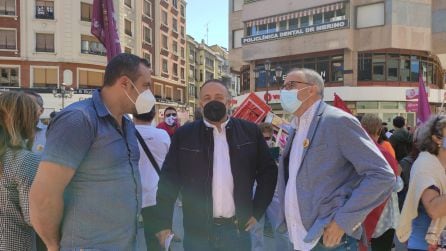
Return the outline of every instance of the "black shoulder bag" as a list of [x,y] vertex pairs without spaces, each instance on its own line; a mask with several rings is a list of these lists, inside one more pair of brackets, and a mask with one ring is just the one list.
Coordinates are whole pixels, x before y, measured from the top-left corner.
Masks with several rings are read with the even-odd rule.
[[145,142],[140,133],[136,130],[136,135],[140,144],[141,145],[143,149],[153,166],[159,177],[161,170],[160,172],[160,168],[154,158],[148,147]]

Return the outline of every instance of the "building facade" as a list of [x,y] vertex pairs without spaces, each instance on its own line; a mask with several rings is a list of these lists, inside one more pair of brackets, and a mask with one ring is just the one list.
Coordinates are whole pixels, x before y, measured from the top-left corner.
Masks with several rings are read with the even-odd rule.
[[[0,88],[7,90],[11,89],[32,88],[44,97],[46,111],[43,117],[47,116],[52,111],[61,109],[65,105],[90,97],[92,90],[102,86],[104,71],[107,61],[105,48],[91,33],[92,6],[93,0],[34,0],[30,1],[10,0],[2,0],[0,6]],[[181,0],[158,1],[152,0],[114,0],[114,5],[122,51],[134,54],[148,59],[154,70],[154,93],[157,98],[156,108],[161,112],[167,106],[173,106],[185,111],[185,49],[186,45],[185,32],[185,2]],[[66,94],[61,96],[64,88]],[[163,119],[158,116],[157,121]]]
[[[418,87],[418,75],[422,73],[429,91],[429,100],[434,111],[438,108],[443,100],[444,91],[446,59],[446,2],[439,0],[356,0],[344,1],[328,0],[306,1],[278,0],[230,0],[229,36],[231,72],[241,77],[241,93],[255,92],[269,102],[275,112],[281,115],[279,86],[283,83],[284,75],[279,75],[280,69],[284,74],[292,68],[310,68],[319,72],[325,80],[325,101],[332,101],[336,93],[344,99],[355,114],[373,113],[378,114],[387,122],[397,115],[404,115],[412,126],[415,122],[415,115],[406,99],[406,90]],[[266,72],[265,65],[266,60],[271,62],[270,70]],[[242,95],[236,100],[239,104],[246,95]]]

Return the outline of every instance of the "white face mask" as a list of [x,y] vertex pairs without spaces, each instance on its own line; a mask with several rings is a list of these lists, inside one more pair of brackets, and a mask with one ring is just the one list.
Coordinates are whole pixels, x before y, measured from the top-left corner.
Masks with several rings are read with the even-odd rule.
[[281,105],[284,110],[289,113],[293,113],[297,111],[298,109],[302,104],[304,102],[309,98],[312,96],[307,97],[304,101],[299,100],[297,96],[299,92],[312,86],[308,86],[301,89],[285,90],[281,90],[280,93],[280,97]]
[[174,126],[176,124],[177,120],[177,118],[172,116],[168,116],[170,117],[166,117],[165,120],[166,124],[170,126]]
[[147,113],[151,111],[156,102],[156,100],[149,88],[148,89],[141,93],[138,90],[132,81],[131,83],[137,92],[138,94],[136,101],[133,101],[130,97],[126,91],[125,92],[127,96],[134,105],[135,103],[135,109],[136,107],[137,114],[142,114]]

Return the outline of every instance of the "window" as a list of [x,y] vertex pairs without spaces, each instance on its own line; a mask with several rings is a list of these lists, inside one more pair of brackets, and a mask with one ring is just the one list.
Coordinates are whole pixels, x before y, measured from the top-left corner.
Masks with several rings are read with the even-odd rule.
[[327,22],[331,22],[335,15],[335,12],[333,11],[328,11],[330,12],[325,12],[324,15],[324,20],[325,24]]
[[367,53],[362,53],[358,55],[358,80],[364,81],[368,81],[372,80],[372,70],[371,72],[372,66],[372,62],[371,55],[373,54]]
[[185,51],[184,47],[181,47],[181,58],[185,58]]
[[309,26],[309,16],[304,16],[306,17],[301,17],[300,20],[300,25],[301,29],[303,27]]
[[258,35],[267,34],[268,30],[268,25],[266,24],[262,24],[264,25],[258,25],[257,28],[257,32],[256,34]]
[[213,70],[214,66],[214,60],[212,58],[206,57],[205,59],[206,67],[212,68]]
[[36,52],[55,52],[54,45],[54,34],[49,34],[37,33],[36,36]]
[[174,63],[173,64],[173,74],[174,76],[178,76],[178,64]]
[[182,102],[183,98],[183,90],[178,88],[177,89],[175,92],[175,101],[180,102]]
[[179,8],[178,7],[178,0],[172,0],[172,4],[175,9]]
[[48,68],[34,68],[33,71],[33,87],[57,87],[58,81],[58,69]]
[[168,73],[168,61],[166,59],[162,59],[162,70],[164,73]]
[[162,46],[163,46],[162,48],[167,50],[168,48],[168,39],[166,35],[162,35]]
[[18,76],[19,68],[17,67],[0,67],[0,86],[5,87],[19,87],[19,80]]
[[329,80],[329,58],[327,57],[323,57],[325,58],[319,58],[317,59],[316,70],[322,77],[324,81],[324,82]]
[[317,14],[313,15],[313,25],[318,25],[323,23],[323,14],[321,13],[319,14]]
[[389,56],[388,54],[386,65],[387,63],[387,80],[390,81],[397,81],[399,80],[398,76],[399,64],[400,60],[399,55],[390,54]]
[[180,31],[181,37],[183,37],[185,36],[185,31],[184,26],[181,26],[181,33]]
[[313,58],[306,58],[305,60],[304,58],[304,62],[303,66],[304,68],[316,70],[316,68],[315,59]]
[[180,78],[184,80],[185,78],[185,69],[183,68],[181,68],[180,73],[181,71]]
[[143,58],[146,59],[151,65],[151,54],[147,52],[143,52]]
[[184,5],[181,5],[180,8],[180,13],[181,17],[185,17],[185,9]]
[[243,1],[245,0],[230,0],[232,1],[232,5],[233,7],[232,11],[237,11],[242,10],[243,6]]
[[168,15],[166,11],[162,11],[162,23],[167,26],[168,26]]
[[289,30],[293,30],[298,29],[298,19],[290,19],[289,22]]
[[106,54],[106,50],[105,48],[95,37],[86,35],[81,35],[81,53],[86,54],[100,55],[105,56]]
[[0,0],[0,15],[14,16],[16,13],[15,8],[16,10],[16,0]]
[[131,21],[130,21],[126,19],[124,19],[125,27],[125,34],[129,36],[132,36],[132,25]]
[[154,86],[154,96],[157,98],[162,98],[162,95],[163,85],[155,83]]
[[172,44],[173,50],[175,55],[178,55],[178,45],[176,41],[173,41]]
[[335,82],[342,82],[344,79],[344,72],[343,74],[344,69],[343,65],[344,61],[343,56],[333,56],[331,59],[331,71],[330,81]]
[[16,30],[4,30],[0,29],[0,50],[15,50],[17,49],[16,42]]
[[280,21],[279,26],[279,31],[283,31],[287,30],[287,21]]
[[276,32],[276,22],[272,22],[274,23],[269,23],[268,26],[267,33],[272,33]]
[[410,63],[411,65],[410,57],[401,55],[400,58],[400,81],[405,82],[410,82]]
[[144,0],[143,5],[143,14],[148,17],[151,17],[152,15],[152,6],[150,1],[146,0]]
[[171,100],[173,99],[173,88],[169,86],[165,86],[165,95],[166,99]]
[[85,3],[81,2],[81,20],[84,21],[91,22],[92,18],[92,10],[93,12],[92,4]]
[[232,39],[233,39],[232,44],[232,48],[238,48],[242,47],[241,41],[243,34],[243,29],[239,29],[241,30],[233,30]]
[[45,1],[37,0],[36,3],[36,18],[39,19],[54,19],[54,2],[52,1]]
[[128,47],[125,47],[124,50],[125,53],[132,54],[132,49]]
[[104,77],[104,73],[102,72],[93,71],[85,70],[79,70],[79,88],[95,89],[100,87],[103,85]]
[[174,18],[172,20],[173,31],[176,32],[178,32],[178,25],[177,20],[178,19]]
[[372,78],[374,80],[380,81],[384,81],[385,79],[385,54],[373,54],[372,57],[372,69],[373,73]]
[[[374,4],[366,5],[357,7],[356,16],[356,27],[359,28],[364,28],[384,25],[385,23],[385,8],[384,3],[376,3]],[[341,14],[343,13],[338,13]]]
[[131,8],[132,7],[132,3],[131,0],[124,0],[124,3],[127,7]]
[[418,56],[411,56],[411,81],[414,82],[418,82],[419,77],[420,61]]
[[145,43],[151,44],[152,38],[151,40],[152,36],[152,32],[150,28],[146,26],[143,26],[143,38]]

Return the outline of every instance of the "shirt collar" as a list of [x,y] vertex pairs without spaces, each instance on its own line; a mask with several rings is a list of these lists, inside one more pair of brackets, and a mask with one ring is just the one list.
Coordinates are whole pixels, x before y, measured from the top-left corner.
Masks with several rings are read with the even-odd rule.
[[[216,129],[217,127],[209,122],[204,118],[203,117],[203,121],[204,123],[207,127]],[[221,129],[225,128],[228,123],[229,123],[230,119],[229,115],[228,118],[225,122],[221,124]]]
[[99,117],[105,117],[111,114],[108,109],[103,102],[101,97],[100,94],[100,90],[94,90],[92,98],[94,106]]
[[41,122],[40,118],[36,126],[37,129],[42,130],[46,128],[47,128],[47,126]]
[[[318,100],[313,104],[304,112],[300,118],[300,120],[305,121],[307,121],[312,120],[316,111],[319,106],[319,105],[321,102],[321,100]],[[295,116],[291,124],[294,129],[298,128],[299,122],[299,118]]]

